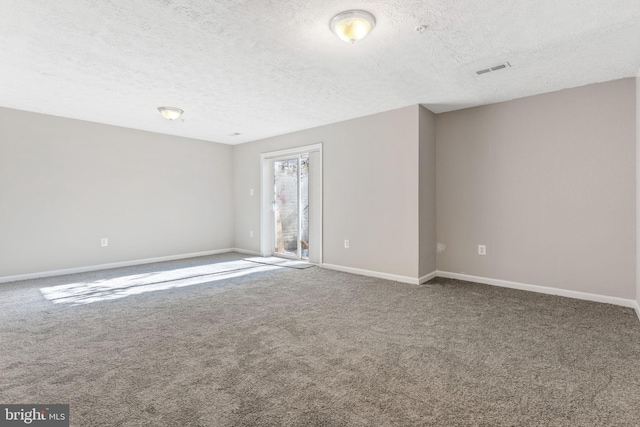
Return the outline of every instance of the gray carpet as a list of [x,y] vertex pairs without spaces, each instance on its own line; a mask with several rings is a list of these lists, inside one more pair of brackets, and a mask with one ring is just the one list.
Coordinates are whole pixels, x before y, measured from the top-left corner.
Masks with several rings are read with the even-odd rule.
[[243,267],[238,253],[0,285],[0,403],[70,403],[72,426],[612,426],[640,426],[640,323],[631,309],[438,278],[421,287],[315,268],[301,270],[268,266]]

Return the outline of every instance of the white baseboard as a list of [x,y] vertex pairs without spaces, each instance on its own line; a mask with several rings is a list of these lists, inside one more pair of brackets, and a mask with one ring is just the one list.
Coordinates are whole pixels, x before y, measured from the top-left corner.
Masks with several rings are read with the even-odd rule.
[[56,276],[100,270],[109,269],[167,261],[198,257],[218,254],[232,252],[237,250],[228,248],[224,249],[214,250],[185,254],[167,256],[112,263],[57,270],[10,276],[0,277],[0,283],[4,283],[16,281]]
[[[635,300],[589,293],[515,282],[457,273],[442,271],[435,271],[419,278],[415,278],[368,270],[324,263],[320,267],[349,273],[418,285],[437,277],[442,277],[534,292],[616,305],[633,308],[640,321],[640,304]],[[6,283],[16,281],[94,271],[139,265],[212,255],[231,252],[236,252],[247,255],[262,256],[259,252],[235,248],[222,249],[144,259],[57,270],[26,274],[0,277],[0,283]]]
[[433,271],[433,272],[419,278],[418,280],[418,284],[421,284],[426,282],[436,277],[437,277],[437,271]]
[[629,299],[582,292],[542,286],[526,284],[477,276],[442,271],[438,271],[436,276],[441,277],[461,280],[515,289],[546,294],[566,297],[596,302],[612,304],[636,309],[636,312],[640,310],[636,301]]
[[[348,267],[324,263],[319,266],[327,269],[339,271],[361,275],[406,283],[418,285],[421,279],[398,275],[356,268]],[[427,277],[433,274],[435,278],[435,272],[423,277]]]

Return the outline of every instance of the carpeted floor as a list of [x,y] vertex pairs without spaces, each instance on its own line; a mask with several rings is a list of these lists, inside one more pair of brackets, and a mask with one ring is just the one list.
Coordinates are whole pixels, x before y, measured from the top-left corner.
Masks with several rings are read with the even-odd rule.
[[631,309],[438,278],[420,287],[317,268],[297,269],[245,264],[241,254],[223,255],[0,285],[0,403],[70,403],[72,426],[576,426],[640,426],[640,323]]

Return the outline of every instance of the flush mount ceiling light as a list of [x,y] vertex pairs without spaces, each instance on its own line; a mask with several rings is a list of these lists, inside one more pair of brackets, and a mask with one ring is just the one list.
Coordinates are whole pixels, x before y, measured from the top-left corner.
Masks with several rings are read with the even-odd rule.
[[161,106],[163,107],[158,107],[159,112],[167,119],[172,120],[179,118],[183,113],[183,110],[173,107]]
[[351,10],[340,13],[331,20],[330,25],[331,30],[342,40],[349,43],[355,43],[364,38],[374,27],[376,23],[374,16],[368,12],[361,10]]

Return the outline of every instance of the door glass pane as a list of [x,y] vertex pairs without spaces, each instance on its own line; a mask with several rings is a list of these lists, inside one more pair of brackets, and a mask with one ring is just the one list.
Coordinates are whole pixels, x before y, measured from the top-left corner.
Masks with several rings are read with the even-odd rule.
[[307,259],[309,256],[309,156],[306,154],[300,157],[300,193],[301,215],[301,257]]
[[288,255],[298,257],[299,225],[298,182],[298,158],[293,159],[279,160],[274,161],[274,176],[275,198],[274,204],[275,212],[275,252],[279,254]]

